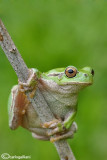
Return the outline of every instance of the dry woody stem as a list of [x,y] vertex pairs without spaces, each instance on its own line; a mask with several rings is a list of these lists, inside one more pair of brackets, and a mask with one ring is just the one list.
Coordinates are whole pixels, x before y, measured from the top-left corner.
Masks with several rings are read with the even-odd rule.
[[[12,40],[9,34],[3,24],[1,20],[0,21],[0,45],[9,61],[17,75],[18,79],[22,82],[26,83],[29,77],[29,71],[27,66],[23,60],[20,54]],[[75,160],[75,158],[69,145],[66,140],[59,140],[61,141],[54,142],[54,144],[58,152],[59,156],[61,160]],[[29,97],[29,94],[27,94],[28,97],[30,101],[36,110],[39,117],[43,123],[48,122],[46,121],[50,121],[54,119],[55,119],[53,114],[52,113],[50,109],[47,105],[42,105],[38,107],[35,105],[35,101],[36,97],[32,98]]]

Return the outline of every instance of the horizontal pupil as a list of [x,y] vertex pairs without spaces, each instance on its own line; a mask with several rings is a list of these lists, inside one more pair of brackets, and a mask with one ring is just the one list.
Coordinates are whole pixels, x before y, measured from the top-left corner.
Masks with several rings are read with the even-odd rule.
[[70,74],[74,72],[71,68],[70,70],[69,68],[68,73],[70,73]]

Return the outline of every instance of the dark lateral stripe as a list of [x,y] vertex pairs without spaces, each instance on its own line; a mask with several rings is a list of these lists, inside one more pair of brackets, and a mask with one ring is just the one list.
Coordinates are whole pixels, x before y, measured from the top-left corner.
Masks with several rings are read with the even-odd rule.
[[59,76],[61,74],[55,73],[51,74],[48,74],[48,76]]

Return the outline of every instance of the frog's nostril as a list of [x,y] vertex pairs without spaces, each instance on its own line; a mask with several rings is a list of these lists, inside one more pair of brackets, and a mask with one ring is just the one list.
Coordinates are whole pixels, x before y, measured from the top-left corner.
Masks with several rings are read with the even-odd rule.
[[94,77],[94,70],[92,68],[91,73]]
[[87,77],[88,77],[88,74],[85,73],[84,76]]

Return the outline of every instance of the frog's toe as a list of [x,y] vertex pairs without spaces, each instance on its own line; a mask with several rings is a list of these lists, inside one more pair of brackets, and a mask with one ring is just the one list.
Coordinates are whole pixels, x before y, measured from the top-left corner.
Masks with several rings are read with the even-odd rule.
[[70,131],[61,135],[57,135],[50,138],[50,141],[53,142],[64,139],[73,138],[74,132],[72,131]]
[[47,134],[49,136],[55,135],[55,134],[59,133],[59,128],[58,127],[52,130],[49,130]]
[[57,134],[63,133],[67,131],[63,124],[64,123],[58,123],[56,128],[52,129],[48,131],[47,135],[50,136]]
[[61,121],[57,119],[55,119],[49,122],[46,122],[40,125],[44,128],[46,128],[53,129],[57,127],[60,122],[61,124]]

